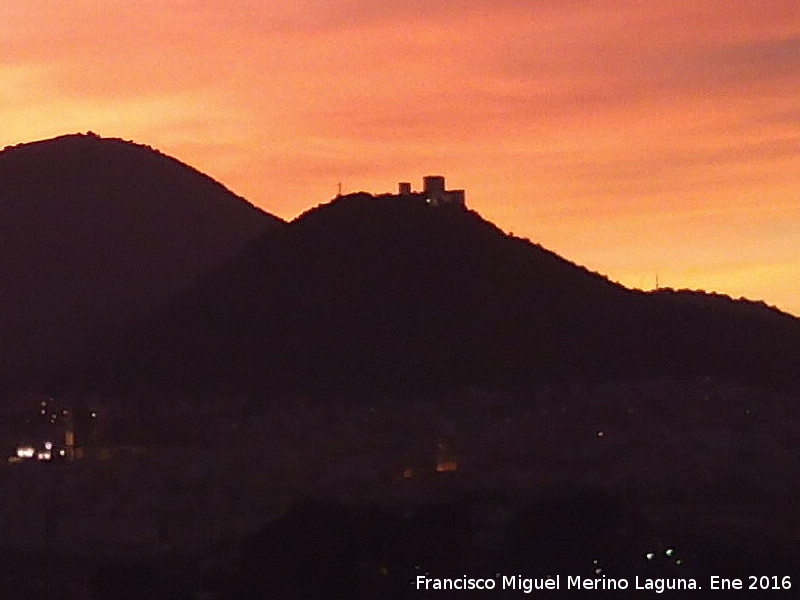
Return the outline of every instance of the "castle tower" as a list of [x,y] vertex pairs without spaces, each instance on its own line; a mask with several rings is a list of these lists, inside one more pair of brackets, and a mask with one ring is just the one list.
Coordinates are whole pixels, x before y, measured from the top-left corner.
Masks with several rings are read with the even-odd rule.
[[423,179],[423,192],[428,202],[433,205],[438,205],[442,203],[445,195],[445,180],[443,176],[425,176]]
[[447,205],[452,206],[465,207],[465,193],[463,189],[459,190],[445,190],[445,178],[442,176],[425,176],[423,179],[423,194],[427,202],[433,206],[440,206]]
[[445,189],[445,177],[440,175],[429,175],[423,177],[423,190],[420,192],[413,192],[410,182],[400,182],[398,185],[398,197],[411,198],[423,200],[428,204],[435,207],[446,206],[465,208],[465,193],[464,189],[452,190]]

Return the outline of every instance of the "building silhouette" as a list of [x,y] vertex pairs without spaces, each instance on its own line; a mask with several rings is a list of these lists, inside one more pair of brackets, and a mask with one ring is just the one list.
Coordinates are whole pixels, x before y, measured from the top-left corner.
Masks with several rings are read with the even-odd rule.
[[430,175],[423,177],[423,189],[420,193],[412,191],[411,183],[407,182],[399,182],[399,196],[402,198],[414,198],[423,200],[432,206],[452,206],[465,208],[465,190],[461,189],[447,190],[445,186],[445,177],[437,175]]

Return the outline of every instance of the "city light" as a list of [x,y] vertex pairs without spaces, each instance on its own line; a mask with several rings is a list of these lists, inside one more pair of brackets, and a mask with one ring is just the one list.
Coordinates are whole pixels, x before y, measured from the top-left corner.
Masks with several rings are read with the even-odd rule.
[[19,446],[16,451],[17,457],[22,458],[33,458],[36,449],[32,446]]
[[44,449],[38,451],[34,446],[28,445],[22,445],[17,447],[16,452],[16,456],[11,458],[17,461],[34,459],[41,461],[50,461],[53,457],[53,443],[49,441],[44,443]]

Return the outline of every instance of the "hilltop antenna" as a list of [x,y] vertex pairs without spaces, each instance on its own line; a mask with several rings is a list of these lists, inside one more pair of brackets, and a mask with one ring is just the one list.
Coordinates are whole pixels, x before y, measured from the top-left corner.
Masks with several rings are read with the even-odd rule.
[[339,196],[339,198],[342,194],[342,184],[340,181],[338,184],[338,192],[337,196]]
[[659,288],[659,275],[660,274],[656,273],[655,278],[655,289],[658,290]]

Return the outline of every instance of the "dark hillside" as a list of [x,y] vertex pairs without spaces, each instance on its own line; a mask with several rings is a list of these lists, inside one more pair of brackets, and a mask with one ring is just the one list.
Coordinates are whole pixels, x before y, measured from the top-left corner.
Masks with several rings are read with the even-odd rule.
[[283,222],[262,212],[205,175],[150,148],[117,139],[106,139],[91,135],[73,135],[7,148],[0,153],[0,339],[0,379],[45,377],[76,362],[85,360],[93,348],[101,346],[114,332],[140,318],[194,282],[196,276],[242,249],[249,241]]
[[130,338],[122,363],[129,378],[200,390],[251,392],[285,389],[314,394],[367,391],[444,390],[475,386],[491,388],[526,387],[551,380],[687,377],[710,375],[743,377],[785,384],[795,379],[790,357],[800,355],[800,321],[756,304],[700,295],[633,292],[575,265],[530,242],[508,236],[473,212],[454,207],[434,207],[406,198],[361,193],[345,196],[307,212],[277,234],[264,239],[204,278],[200,285],[145,331]]

